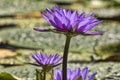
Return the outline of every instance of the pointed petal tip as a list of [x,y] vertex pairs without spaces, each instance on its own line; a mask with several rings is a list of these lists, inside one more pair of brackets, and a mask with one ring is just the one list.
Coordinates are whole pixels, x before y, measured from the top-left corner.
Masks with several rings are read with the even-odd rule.
[[37,30],[37,28],[33,28],[33,30]]
[[103,35],[103,33],[102,32],[98,32],[94,34],[90,34],[93,35]]
[[104,33],[102,30],[101,32],[97,32],[99,36],[100,35],[103,35]]
[[41,13],[40,11],[41,15],[44,15],[45,13],[41,11]]
[[96,14],[93,12],[91,12],[89,16],[94,16]]
[[90,75],[88,80],[93,80],[93,79],[97,74],[97,72],[93,73],[91,76]]
[[40,31],[42,29],[40,28],[37,27],[33,28],[33,30]]
[[101,32],[100,33],[99,35],[103,35],[105,33]]

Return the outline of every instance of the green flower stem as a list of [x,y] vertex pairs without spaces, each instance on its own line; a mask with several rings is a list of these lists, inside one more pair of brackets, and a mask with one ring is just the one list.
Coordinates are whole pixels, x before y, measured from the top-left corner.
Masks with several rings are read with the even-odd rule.
[[41,76],[40,72],[36,69],[36,80],[41,80]]
[[46,69],[43,73],[43,80],[46,80]]
[[62,68],[62,80],[67,80],[67,64],[68,54],[69,48],[71,37],[72,36],[66,36],[66,40],[65,44],[63,57]]
[[46,80],[46,70],[43,70],[41,73],[37,68],[36,71],[36,80]]

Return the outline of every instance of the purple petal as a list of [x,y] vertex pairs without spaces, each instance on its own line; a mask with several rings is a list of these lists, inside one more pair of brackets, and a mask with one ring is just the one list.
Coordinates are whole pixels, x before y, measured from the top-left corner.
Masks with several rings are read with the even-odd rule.
[[48,8],[46,8],[46,10],[49,15],[49,16],[53,16],[53,12]]
[[61,16],[60,12],[57,11],[57,9],[55,12],[54,10],[54,15],[61,21],[62,14]]
[[79,20],[75,21],[75,22],[71,24],[73,30],[76,30],[79,22]]
[[83,32],[85,32],[92,29],[92,28],[101,23],[102,22],[99,21],[89,24],[85,27]]
[[99,22],[103,22],[96,19],[97,18],[92,18],[90,22],[90,23]]
[[54,62],[57,58],[54,57],[56,56],[53,56],[50,61],[51,64],[52,62],[55,66],[56,63]]
[[43,66],[41,64],[29,63],[24,63],[26,64],[30,64],[36,66]]
[[41,65],[42,64],[40,59],[38,58],[40,57],[38,57],[34,54],[33,53],[32,57],[37,63]]
[[70,23],[69,18],[68,20],[66,16],[62,16],[62,23],[64,27],[63,28],[67,30],[69,29],[68,23],[69,24]]
[[56,70],[55,69],[54,76],[54,80],[62,80],[62,70],[60,69]]
[[78,17],[78,12],[76,11],[74,11],[71,16],[70,19],[71,21],[75,21]]
[[50,29],[40,28],[33,28],[34,30],[42,32],[46,32],[50,31]]
[[58,27],[56,28],[63,29],[63,27],[62,22],[57,18],[59,17],[54,16],[54,20]]
[[71,14],[72,14],[70,10],[68,10],[67,15],[66,14],[67,18],[70,18]]
[[76,69],[73,71],[72,77],[71,75],[70,75],[72,79],[70,80],[74,80],[75,79],[76,80],[80,75],[80,68]]
[[59,28],[55,22],[51,20],[49,20],[50,24],[56,28],[56,29]]
[[60,58],[55,60],[54,63],[56,65],[61,64],[59,62],[64,58],[62,57]]
[[45,13],[41,12],[42,15],[45,19],[47,21],[50,23],[49,21],[50,19]]
[[59,11],[59,7],[56,5],[57,6],[53,7],[54,12],[55,10]]
[[50,55],[48,59],[47,58],[45,62],[46,66],[47,64],[52,64],[52,62],[50,63],[51,59],[52,59],[52,55]]
[[93,80],[93,79],[97,73],[98,72],[93,73],[88,79],[89,80]]
[[88,35],[103,35],[103,33],[101,32],[86,32],[83,34]]
[[70,32],[72,29],[72,25],[70,24],[70,20],[68,20],[67,28]]
[[41,13],[42,15],[45,19],[46,20],[52,25],[55,27],[57,26],[54,22],[53,18],[48,17],[45,13]]
[[94,15],[94,13],[92,13],[87,17],[93,17]]
[[74,11],[71,16],[70,19],[72,25],[78,18],[78,12],[76,11]]
[[89,22],[91,20],[88,19],[86,20],[85,20],[79,23],[77,30],[81,32],[83,32],[85,27]]
[[80,22],[84,17],[85,19],[85,14],[87,13],[84,12],[80,14],[82,15],[79,16]]
[[88,67],[85,67],[82,71],[82,80],[86,80],[88,73],[89,72]]
[[66,9],[64,9],[62,10],[65,16],[67,15],[67,13]]

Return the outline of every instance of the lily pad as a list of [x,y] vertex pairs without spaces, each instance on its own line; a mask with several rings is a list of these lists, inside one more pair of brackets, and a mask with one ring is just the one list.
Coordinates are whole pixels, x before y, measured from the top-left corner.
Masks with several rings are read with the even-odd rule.
[[[15,28],[11,29],[13,30],[9,29],[8,29],[0,31],[0,37],[2,40],[7,42],[8,44],[13,45],[19,47],[19,46],[27,48],[34,48],[44,50],[44,49],[48,49],[63,50],[63,49],[65,38],[66,37],[60,34],[51,33],[51,32],[46,33],[34,31],[32,28],[21,28],[23,29]],[[104,35],[102,36],[87,36],[89,37],[83,36],[78,36],[72,39],[71,44],[70,50],[73,51],[78,51],[80,52],[85,50],[89,51],[93,51],[93,47],[95,46],[96,40],[96,39],[98,40],[98,44],[97,46],[108,44],[114,42],[119,41],[119,36],[120,32],[119,25],[120,27],[119,23],[115,22],[110,23],[108,22],[109,23],[105,22],[107,23],[102,23],[102,24],[95,28],[93,29],[95,30],[104,31]],[[48,27],[50,26],[45,26]],[[8,36],[9,33],[9,38]]]
[[16,56],[16,53],[12,51],[5,49],[0,49],[0,58],[12,57]]
[[0,73],[0,79],[3,80],[18,80],[16,79],[10,74],[5,72],[1,72],[3,73]]
[[[87,66],[88,66],[90,70],[90,74],[89,75],[93,73],[93,72],[97,72],[97,74],[95,78],[97,80],[110,80],[110,78],[113,80],[119,80],[119,76],[120,68],[119,69],[120,64],[118,63],[109,62],[105,63],[103,62],[99,62],[101,63],[86,63],[82,64],[80,63],[74,64],[70,64],[69,62],[68,67],[69,67],[73,69],[80,67],[82,69]],[[28,65],[24,66],[20,66],[8,68],[0,70],[0,72],[5,72],[10,73],[23,79],[27,80],[32,79],[30,80],[35,80],[36,78],[35,79],[35,74],[36,70],[35,72],[36,67],[32,66],[27,66]]]
[[36,11],[45,10],[45,6],[46,6],[50,8],[54,5],[53,4],[47,3],[43,1],[31,0],[21,0],[23,1],[17,0],[0,0],[0,15],[12,15],[16,13],[26,13]]
[[[92,7],[94,8],[86,7],[86,6],[81,4],[81,5],[78,3],[71,5],[71,9],[76,10],[78,10],[81,14],[83,11],[87,13],[91,13],[91,12],[95,13],[96,16],[102,18],[108,18],[110,21],[110,17],[112,20],[112,18],[117,18],[118,20],[120,19],[116,17],[120,17],[120,7],[106,7],[102,6],[101,8]],[[94,1],[93,0],[93,2],[94,2]],[[103,5],[103,4],[102,3],[102,5]],[[115,19],[113,19],[113,20],[114,20]]]

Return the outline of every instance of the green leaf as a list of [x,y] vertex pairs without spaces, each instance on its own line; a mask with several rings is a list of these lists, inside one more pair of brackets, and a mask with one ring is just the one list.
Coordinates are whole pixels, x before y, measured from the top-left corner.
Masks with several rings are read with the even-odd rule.
[[82,77],[80,76],[75,80],[82,80]]
[[16,79],[10,74],[5,72],[1,72],[3,73],[0,73],[0,80],[18,80]]

